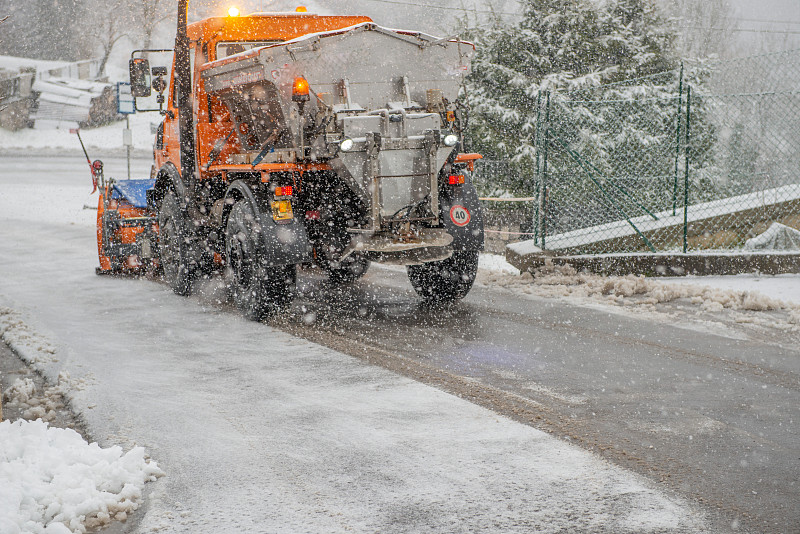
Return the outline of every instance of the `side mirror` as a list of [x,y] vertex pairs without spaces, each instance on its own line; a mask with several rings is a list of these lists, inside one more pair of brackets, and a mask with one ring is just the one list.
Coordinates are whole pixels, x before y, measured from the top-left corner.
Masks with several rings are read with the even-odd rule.
[[150,67],[148,59],[144,58],[133,58],[129,60],[129,72],[130,76],[131,92],[134,97],[148,97],[151,93],[151,82]]

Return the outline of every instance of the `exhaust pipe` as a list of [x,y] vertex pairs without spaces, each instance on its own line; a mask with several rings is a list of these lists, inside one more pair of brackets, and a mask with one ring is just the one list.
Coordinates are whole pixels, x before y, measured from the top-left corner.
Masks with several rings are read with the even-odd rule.
[[183,182],[187,184],[189,192],[194,196],[195,192],[195,163],[194,159],[195,147],[193,119],[191,101],[192,90],[191,81],[191,66],[189,54],[189,40],[187,30],[188,0],[178,0],[177,27],[175,46],[175,73],[176,81],[175,88],[178,92],[178,107],[181,175]]

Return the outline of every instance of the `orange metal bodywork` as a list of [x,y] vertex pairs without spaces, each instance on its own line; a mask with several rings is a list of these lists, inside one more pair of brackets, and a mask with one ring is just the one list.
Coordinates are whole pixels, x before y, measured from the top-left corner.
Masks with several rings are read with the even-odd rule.
[[[227,108],[219,98],[206,92],[200,70],[203,65],[216,59],[216,45],[220,42],[241,41],[285,41],[311,33],[340,29],[366,22],[372,22],[368,16],[323,16],[300,13],[230,17],[213,17],[188,25],[187,31],[190,41],[190,52],[193,68],[193,100],[196,134],[196,161],[200,180],[217,177],[225,180],[228,171],[261,171],[264,182],[268,180],[270,172],[291,170],[301,173],[328,167],[318,165],[289,164],[235,165],[230,163],[230,156],[241,151],[241,146],[236,136],[232,136],[227,144],[213,163],[209,166],[209,156],[217,140],[226,138],[234,127]],[[155,168],[159,169],[170,162],[180,169],[180,149],[178,119],[178,111],[172,86],[167,102],[167,114],[164,121],[163,144],[154,150]]]
[[454,162],[457,164],[462,163],[466,163],[469,171],[474,171],[474,166],[476,161],[483,158],[482,154],[474,153],[461,153],[463,154],[458,154]]
[[[100,272],[116,272],[135,271],[141,269],[144,265],[139,257],[133,255],[120,258],[114,258],[107,256],[104,252],[104,232],[108,226],[104,224],[104,219],[108,212],[115,211],[121,220],[133,220],[152,217],[152,213],[146,209],[135,207],[123,199],[111,199],[111,186],[107,183],[99,192],[96,232]],[[109,236],[105,236],[108,241],[115,244],[136,245],[137,239],[145,230],[140,226],[124,226],[117,229]],[[106,198],[110,199],[107,207]]]

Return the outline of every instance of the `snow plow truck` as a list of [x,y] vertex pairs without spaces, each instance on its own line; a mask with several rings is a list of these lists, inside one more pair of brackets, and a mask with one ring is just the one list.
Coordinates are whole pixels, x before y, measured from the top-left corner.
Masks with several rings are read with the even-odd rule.
[[148,207],[158,222],[154,248],[165,280],[176,294],[190,294],[194,276],[222,269],[233,301],[248,318],[260,320],[286,307],[294,298],[298,265],[316,264],[328,272],[332,283],[346,283],[361,278],[372,261],[406,266],[412,287],[425,299],[443,301],[464,298],[473,284],[484,236],[481,206],[469,174],[480,155],[461,153],[465,111],[458,92],[467,74],[475,46],[456,39],[440,39],[422,33],[387,29],[362,16],[320,16],[300,11],[209,18],[187,25],[187,0],[180,1],[172,67],[151,64],[146,50],[133,51],[129,64],[132,94],[138,99],[154,98],[163,117],[155,138],[152,186],[146,193]]

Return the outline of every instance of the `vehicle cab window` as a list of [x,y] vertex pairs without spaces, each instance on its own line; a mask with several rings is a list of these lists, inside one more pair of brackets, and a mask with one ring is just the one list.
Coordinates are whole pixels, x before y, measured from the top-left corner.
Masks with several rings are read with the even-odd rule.
[[216,44],[216,59],[221,59],[232,55],[251,50],[255,48],[277,44],[282,41],[221,41]]

